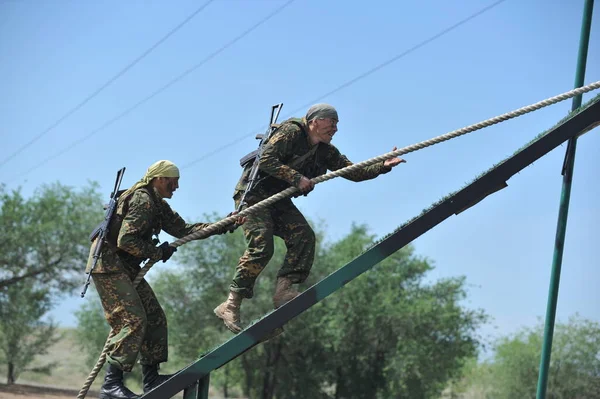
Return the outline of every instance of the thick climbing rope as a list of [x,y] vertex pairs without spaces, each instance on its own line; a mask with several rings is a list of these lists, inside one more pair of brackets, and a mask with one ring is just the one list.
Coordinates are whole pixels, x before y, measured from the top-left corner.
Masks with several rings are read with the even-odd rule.
[[[363,161],[324,175],[311,179],[316,184],[338,177],[343,176],[365,167],[437,144],[490,126],[540,109],[590,91],[600,88],[600,81],[598,81],[581,87],[515,110],[451,132]],[[229,216],[198,231],[174,241],[170,245],[174,247],[178,247],[193,240],[206,238],[233,223],[240,217],[246,216],[271,205],[279,200],[289,197],[300,190],[295,187],[290,187],[243,210],[235,215]],[[116,334],[112,330],[105,344],[101,355],[97,363],[86,380],[84,385],[76,399],[84,399],[91,385],[105,362],[111,339]],[[133,283],[136,287],[150,269],[157,261],[148,261],[135,278]]]

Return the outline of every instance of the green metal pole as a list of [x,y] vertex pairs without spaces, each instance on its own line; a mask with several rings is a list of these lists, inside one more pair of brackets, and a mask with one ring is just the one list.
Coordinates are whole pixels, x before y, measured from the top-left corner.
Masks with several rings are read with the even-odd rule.
[[[562,172],[563,179],[555,243],[546,315],[544,335],[537,389],[537,399],[546,399],[546,393],[551,352],[559,287],[563,253],[572,181],[576,148],[576,137],[569,140]],[[586,66],[593,7],[593,0],[585,0],[579,46],[575,84],[575,88],[583,86]],[[582,96],[573,97],[572,110],[579,108],[582,102]]]

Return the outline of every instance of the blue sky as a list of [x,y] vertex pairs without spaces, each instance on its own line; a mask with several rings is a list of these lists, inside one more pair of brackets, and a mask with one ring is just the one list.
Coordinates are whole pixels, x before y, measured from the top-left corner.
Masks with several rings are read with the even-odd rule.
[[[282,0],[216,0],[101,93],[0,168],[0,181],[29,195],[41,184],[57,180],[76,188],[96,179],[107,199],[117,169],[126,165],[124,187],[136,182],[154,160],[170,159],[181,167],[180,188],[170,203],[184,218],[198,220],[204,212],[226,214],[233,209],[232,193],[241,171],[237,160],[258,145],[253,135],[263,131],[272,105],[283,101],[282,117],[303,115],[308,105],[318,99],[336,105],[340,116],[339,131],[333,143],[352,160],[356,162],[465,126],[569,90],[573,87],[583,1],[508,0],[466,24],[325,98],[321,96],[494,2],[490,1],[389,1],[295,0],[278,14],[133,111],[98,131],[104,124],[199,63],[287,2]],[[74,107],[198,8],[201,2],[115,1],[94,2],[21,0],[0,3],[0,71],[1,161],[8,157]],[[485,309],[494,319],[481,333],[491,337],[535,324],[545,312],[560,193],[565,144],[508,181],[509,186],[458,216],[454,216],[414,242],[418,254],[428,257],[437,266],[428,279],[466,274],[469,287],[468,306]],[[308,196],[294,201],[309,218],[325,220],[331,240],[345,236],[353,222],[368,224],[375,235],[384,235],[446,194],[457,189],[555,123],[571,109],[570,100],[505,123],[406,156],[407,163],[372,181],[357,184],[338,178],[320,185]],[[595,253],[600,229],[598,151],[600,139],[597,129],[579,139],[558,308],[559,321],[575,313],[600,322],[599,267]],[[600,13],[595,10],[585,83],[600,81]],[[82,302],[76,293],[60,303],[52,314],[63,326],[76,323],[72,313]],[[210,156],[214,150],[233,142],[231,146]]]

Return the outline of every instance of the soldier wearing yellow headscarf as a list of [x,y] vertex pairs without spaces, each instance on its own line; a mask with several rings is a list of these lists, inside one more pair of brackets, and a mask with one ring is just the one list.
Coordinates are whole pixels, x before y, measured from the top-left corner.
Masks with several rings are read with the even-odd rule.
[[[171,376],[158,375],[158,364],[167,361],[168,350],[166,317],[149,284],[143,279],[136,288],[132,282],[141,269],[140,264],[147,259],[167,261],[177,249],[165,242],[157,247],[158,239],[154,237],[162,230],[175,237],[180,238],[207,227],[208,223],[187,224],[163,199],[171,197],[178,187],[179,169],[171,161],[161,160],[150,166],[142,179],[119,196],[116,213],[110,223],[109,233],[92,274],[93,281],[102,303],[106,319],[116,334],[111,340],[107,358],[108,367],[100,395],[100,399],[130,399],[139,397],[123,385],[123,372],[130,372],[138,356],[142,365],[144,394]],[[91,268],[94,242],[91,249],[86,272]],[[222,234],[236,228],[235,224],[215,233]]]

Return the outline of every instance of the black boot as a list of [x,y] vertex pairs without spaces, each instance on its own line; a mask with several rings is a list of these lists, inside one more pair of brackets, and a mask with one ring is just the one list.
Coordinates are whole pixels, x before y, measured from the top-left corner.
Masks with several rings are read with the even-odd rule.
[[112,364],[109,364],[106,373],[105,379],[100,391],[99,399],[136,399],[140,397],[132,392],[123,385],[123,371]]
[[143,383],[143,388],[144,394],[150,391],[167,380],[173,376],[171,375],[158,375],[158,364],[153,365],[142,365]]

